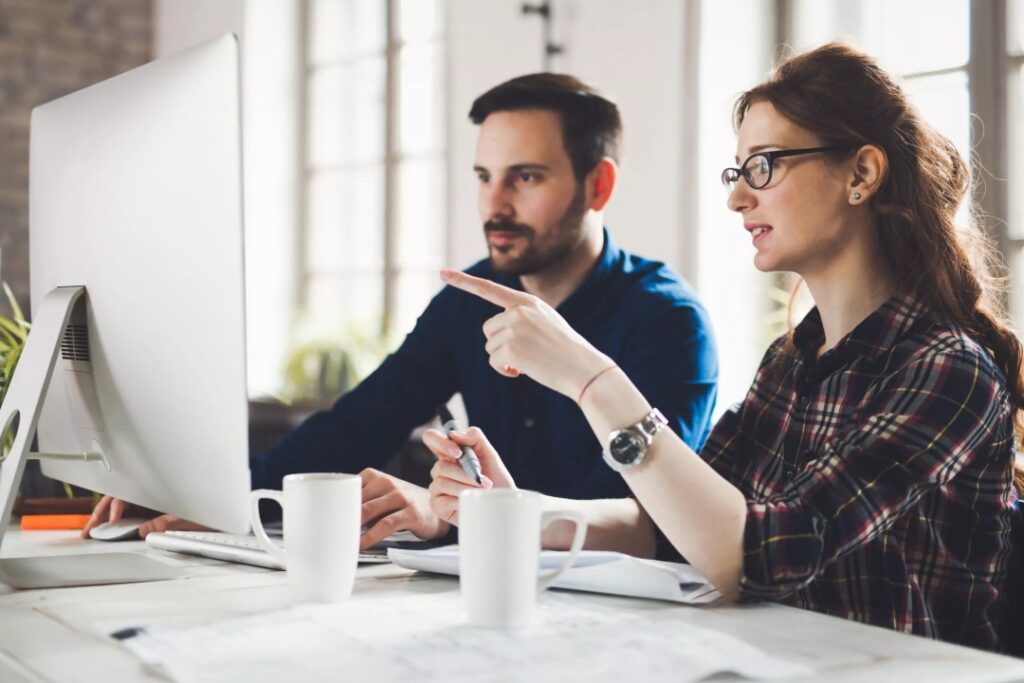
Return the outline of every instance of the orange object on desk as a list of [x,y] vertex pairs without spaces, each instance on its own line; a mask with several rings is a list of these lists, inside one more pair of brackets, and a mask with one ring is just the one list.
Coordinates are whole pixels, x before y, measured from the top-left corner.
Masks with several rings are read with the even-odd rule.
[[92,515],[84,514],[58,514],[56,515],[24,515],[21,519],[21,530],[74,530],[83,528]]

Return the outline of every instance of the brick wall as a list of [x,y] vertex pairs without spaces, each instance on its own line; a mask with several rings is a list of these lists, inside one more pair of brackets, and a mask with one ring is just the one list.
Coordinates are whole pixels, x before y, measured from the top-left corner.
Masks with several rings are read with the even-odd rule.
[[[33,107],[150,61],[152,53],[152,0],[0,0],[0,247],[2,254],[0,277],[10,284],[27,315],[29,280],[28,245],[28,161],[30,112]],[[0,311],[8,312],[6,301],[0,301]]]

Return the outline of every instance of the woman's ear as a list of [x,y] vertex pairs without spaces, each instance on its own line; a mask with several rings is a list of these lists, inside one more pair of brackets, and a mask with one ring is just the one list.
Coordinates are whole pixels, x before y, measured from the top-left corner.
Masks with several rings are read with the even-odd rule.
[[586,181],[590,195],[590,200],[588,204],[588,208],[595,211],[601,211],[610,199],[617,180],[617,167],[614,161],[608,157],[604,157],[587,176]]
[[852,205],[866,203],[877,192],[885,178],[888,167],[887,158],[883,150],[875,145],[864,145],[857,150],[852,159],[852,167],[847,186],[848,201]]

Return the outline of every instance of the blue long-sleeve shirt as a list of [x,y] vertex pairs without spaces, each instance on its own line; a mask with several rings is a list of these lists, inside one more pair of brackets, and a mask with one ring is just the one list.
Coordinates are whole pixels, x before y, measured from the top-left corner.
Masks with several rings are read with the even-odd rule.
[[[439,404],[461,391],[471,425],[481,428],[503,459],[518,487],[575,500],[629,496],[624,480],[601,460],[601,446],[575,402],[525,377],[504,378],[489,367],[482,324],[501,311],[497,306],[449,286],[434,297],[402,345],[352,391],[340,397],[331,409],[313,415],[271,448],[255,457],[251,463],[253,488],[279,488],[286,473],[313,471],[350,471],[383,466],[415,427],[430,420]],[[667,416],[671,426],[696,452],[706,440],[715,399],[718,367],[715,343],[708,318],[690,286],[667,266],[618,250],[605,230],[603,252],[589,276],[557,309],[575,330],[620,366],[647,398]],[[486,259],[472,266],[467,272],[521,290],[519,277],[495,273]]]

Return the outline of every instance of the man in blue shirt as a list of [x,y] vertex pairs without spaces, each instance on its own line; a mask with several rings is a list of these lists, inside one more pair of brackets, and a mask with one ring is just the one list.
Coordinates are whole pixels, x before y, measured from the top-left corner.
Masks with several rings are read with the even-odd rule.
[[[671,426],[696,451],[708,435],[719,367],[708,317],[691,288],[666,266],[619,250],[603,227],[603,210],[615,188],[621,124],[617,107],[575,78],[551,73],[519,77],[494,88],[475,100],[469,116],[480,128],[474,169],[479,179],[479,208],[490,256],[466,271],[534,294],[555,308],[575,330],[620,365],[646,397],[661,408]],[[583,499],[628,497],[623,479],[603,463],[600,445],[574,402],[524,377],[507,377],[490,367],[481,325],[498,312],[497,307],[453,288],[444,288],[430,303],[400,347],[371,375],[327,410],[314,415],[251,462],[253,488],[280,488],[285,474],[308,471],[360,471],[363,481],[363,548],[398,530],[409,530],[422,538],[440,538],[451,528],[430,510],[428,491],[379,471],[415,427],[431,420],[440,404],[461,392],[471,424],[486,432],[519,486],[555,496]],[[165,515],[142,526],[140,534],[188,525]],[[96,524],[108,509],[101,504],[93,516]]]

